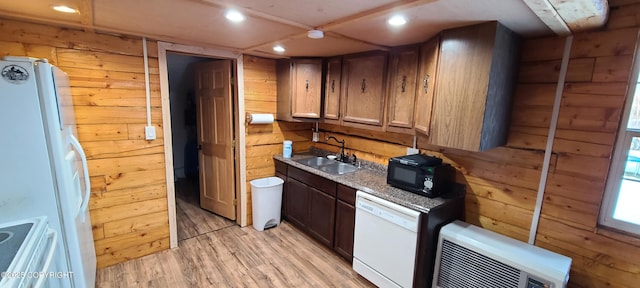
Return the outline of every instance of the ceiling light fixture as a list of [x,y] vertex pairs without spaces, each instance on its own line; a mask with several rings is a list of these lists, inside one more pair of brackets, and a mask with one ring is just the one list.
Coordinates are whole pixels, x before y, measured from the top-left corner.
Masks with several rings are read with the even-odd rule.
[[56,6],[52,6],[52,9],[59,12],[68,13],[78,13],[78,10],[65,5],[54,5]]
[[236,23],[241,22],[244,20],[245,20],[245,16],[239,12],[235,10],[229,10],[225,15],[226,18],[231,21]]
[[407,19],[404,16],[400,15],[396,15],[388,19],[387,23],[392,26],[398,27],[399,26],[405,25],[407,23]]
[[281,53],[285,51],[285,48],[279,45],[277,45],[273,47],[273,50],[276,52]]
[[324,35],[323,31],[313,29],[315,30],[309,30],[307,34],[308,38],[315,39],[321,39],[325,36]]

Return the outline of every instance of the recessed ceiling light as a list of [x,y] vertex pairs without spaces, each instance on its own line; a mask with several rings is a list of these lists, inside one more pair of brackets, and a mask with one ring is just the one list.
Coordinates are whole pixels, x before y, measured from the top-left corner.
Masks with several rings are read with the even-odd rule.
[[225,17],[229,20],[233,22],[242,22],[244,19],[245,21],[245,16],[239,12],[235,10],[229,10],[225,15]]
[[407,23],[407,19],[403,16],[399,15],[396,15],[388,19],[388,24],[392,26],[401,26]]
[[279,45],[277,45],[273,47],[273,49],[276,53],[277,52],[281,53],[285,51],[285,48]]
[[68,13],[78,13],[78,10],[65,5],[56,5],[52,7],[52,9],[59,12]]

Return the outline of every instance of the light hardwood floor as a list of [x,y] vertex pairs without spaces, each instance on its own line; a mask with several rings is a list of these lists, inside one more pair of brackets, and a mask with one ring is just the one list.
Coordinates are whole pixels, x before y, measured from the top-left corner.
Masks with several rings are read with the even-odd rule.
[[[187,200],[177,197],[177,210],[192,218],[180,220],[180,213],[178,217],[178,229],[183,231],[177,248],[168,250],[101,269],[97,271],[96,287],[169,287],[173,288],[186,287],[376,287],[352,270],[350,264],[285,221],[275,228],[259,232],[250,226],[242,228],[232,222],[214,214],[206,212]],[[205,234],[197,235],[206,230]]]
[[182,179],[176,183],[176,217],[178,236],[178,241],[180,241],[230,226],[235,225],[235,222],[222,217],[207,211],[200,208],[199,204],[198,187],[197,180]]

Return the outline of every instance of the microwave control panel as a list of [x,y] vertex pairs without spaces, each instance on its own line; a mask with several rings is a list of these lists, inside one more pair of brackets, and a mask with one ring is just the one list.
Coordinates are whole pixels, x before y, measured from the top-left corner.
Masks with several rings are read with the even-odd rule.
[[423,185],[424,183],[424,191],[430,191],[433,187],[433,178],[430,174],[430,176],[426,176]]

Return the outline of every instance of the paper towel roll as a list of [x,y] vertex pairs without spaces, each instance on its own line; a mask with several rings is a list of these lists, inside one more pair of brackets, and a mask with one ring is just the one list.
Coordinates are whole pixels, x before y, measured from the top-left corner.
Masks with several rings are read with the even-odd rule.
[[273,114],[250,114],[249,117],[249,124],[269,124],[274,122],[274,118]]

